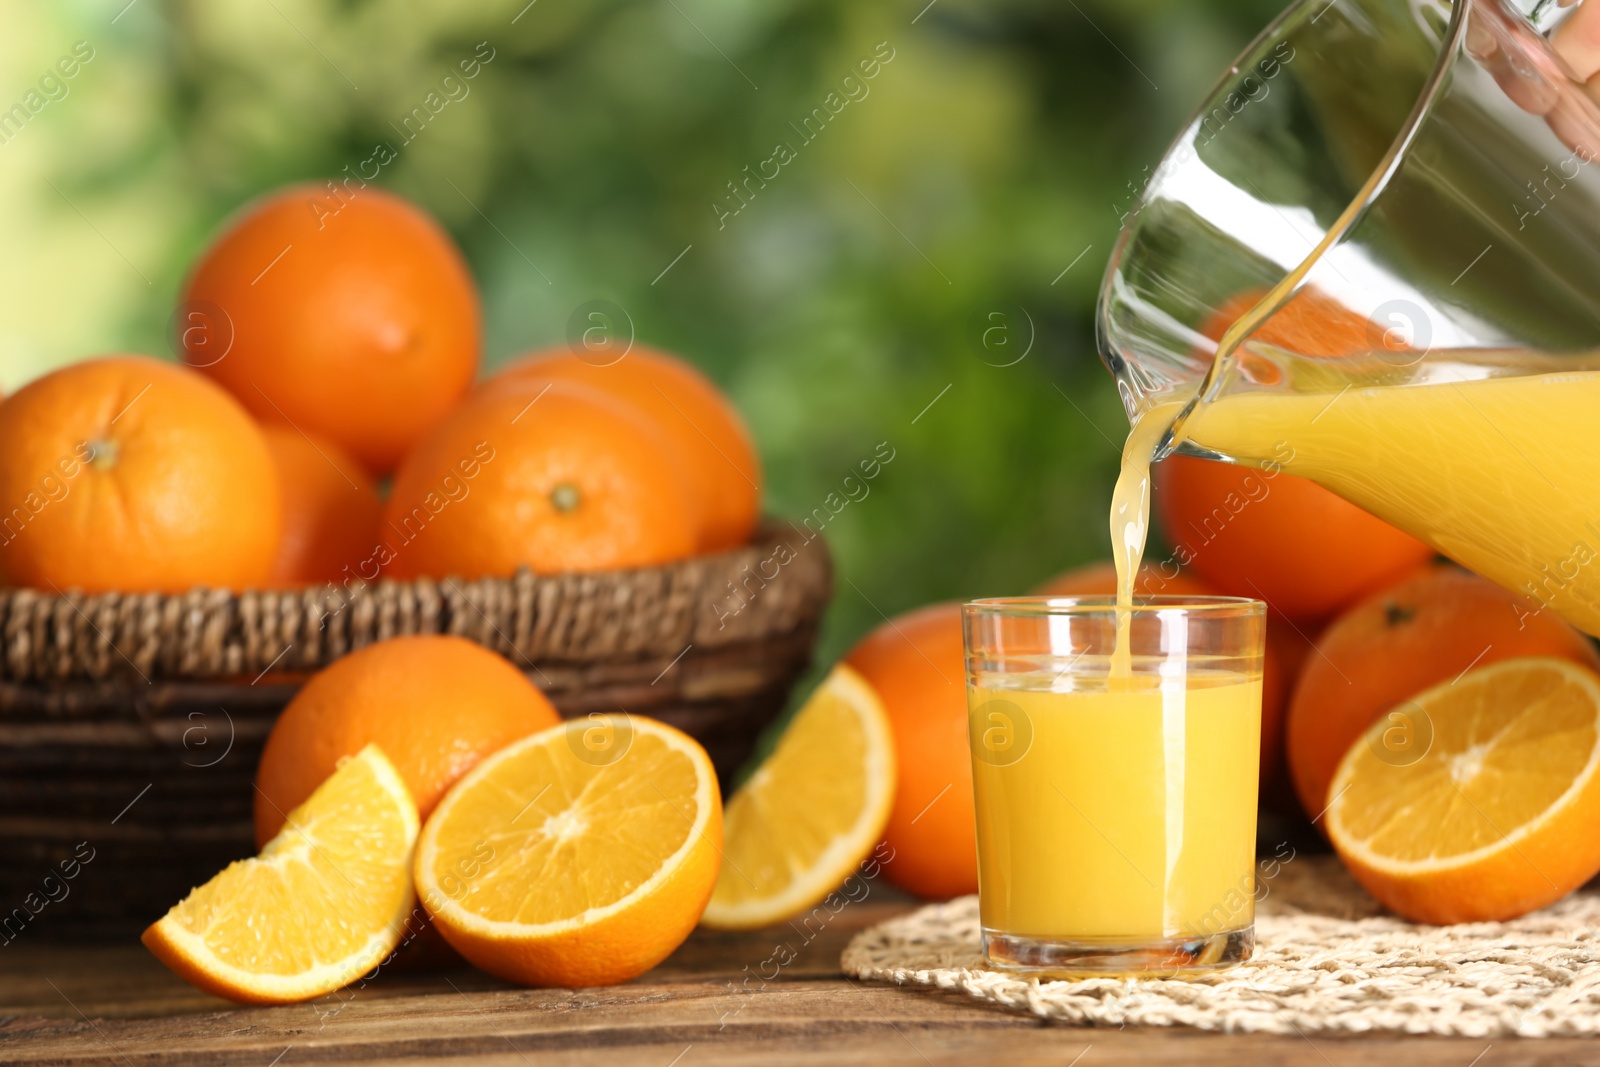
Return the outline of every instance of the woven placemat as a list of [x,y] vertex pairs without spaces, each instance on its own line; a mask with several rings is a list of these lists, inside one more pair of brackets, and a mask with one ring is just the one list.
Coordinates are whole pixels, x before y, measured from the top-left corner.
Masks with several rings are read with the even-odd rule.
[[1186,980],[1140,979],[1026,980],[982,968],[976,896],[930,906],[864,931],[853,939],[841,957],[842,970],[859,978],[954,990],[1050,1020],[1092,1026],[1187,1026],[1210,1031],[1283,1033],[1394,1033],[1469,1036],[1579,1036],[1600,1034],[1600,893],[1593,885],[1544,910],[1510,922],[1435,927],[1414,925],[1386,914],[1348,875],[1333,857],[1304,856],[1278,866],[1275,877],[1260,882],[1256,956],[1233,970]]

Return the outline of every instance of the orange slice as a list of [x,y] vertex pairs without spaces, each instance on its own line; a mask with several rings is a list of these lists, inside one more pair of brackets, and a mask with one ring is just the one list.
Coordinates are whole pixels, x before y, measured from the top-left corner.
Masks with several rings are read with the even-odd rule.
[[814,907],[847,878],[881,838],[894,800],[896,773],[894,747],[887,714],[872,687],[853,668],[837,665],[797,714],[774,751],[728,804],[725,855],[714,893],[702,921],[707,926],[725,929],[750,929],[784,921]]
[[414,904],[410,873],[413,846],[419,831],[417,810],[399,774],[379,749],[370,745],[343,763],[304,803],[289,813],[284,828],[256,858],[235,862],[180,902],[141,935],[144,944],[167,966],[196,987],[244,1003],[272,1004],[302,1001],[339,989],[378,966],[399,944]]
[[1442,923],[1510,919],[1557,901],[1600,871],[1600,678],[1586,668],[1554,658],[1521,658],[1486,667],[1430,689],[1380,718],[1345,755],[1331,784],[1327,826],[1332,843],[1355,877],[1392,910],[1415,921]]
[[715,881],[723,827],[720,796],[712,764],[698,742],[652,719],[619,715],[578,720],[531,735],[484,760],[450,789],[425,826],[419,842],[415,873],[418,894],[443,935],[464,957],[491,974],[526,985],[581,987],[623,982],[653,967],[673,951],[695,927]]

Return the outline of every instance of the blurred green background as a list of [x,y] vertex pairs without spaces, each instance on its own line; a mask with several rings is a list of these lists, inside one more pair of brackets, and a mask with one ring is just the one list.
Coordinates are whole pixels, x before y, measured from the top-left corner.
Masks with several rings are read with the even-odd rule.
[[[868,5],[850,0],[535,0],[349,0],[2,2],[0,110],[39,90],[46,103],[0,136],[0,387],[10,391],[47,368],[118,349],[168,355],[167,322],[186,266],[225,216],[253,197],[288,181],[338,178],[387,141],[399,154],[375,181],[418,201],[444,221],[464,248],[486,297],[488,366],[530,347],[562,341],[575,308],[602,299],[626,309],[640,340],[685,354],[725,387],[749,420],[767,469],[769,511],[797,517],[817,507],[884,441],[896,457],[826,528],[842,577],[819,657],[826,663],[887,614],[936,599],[1021,592],[1065,566],[1108,555],[1106,507],[1126,421],[1094,347],[1092,307],[1106,258],[1141,180],[1213,78],[1280,6],[1273,0],[919,0]],[[493,59],[408,142],[399,125],[483,41]],[[728,189],[783,141],[796,155],[739,210]],[[71,80],[39,84],[79,40],[94,53]],[[807,144],[793,128],[848,92],[851,98]],[[864,83],[858,63],[893,53]]]

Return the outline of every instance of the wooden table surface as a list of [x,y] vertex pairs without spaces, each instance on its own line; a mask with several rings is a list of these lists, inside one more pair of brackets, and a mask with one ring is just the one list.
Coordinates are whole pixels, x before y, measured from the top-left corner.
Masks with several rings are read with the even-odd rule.
[[[1600,1063],[1600,1043],[1575,1040],[1501,1040],[1220,1035],[1184,1030],[1109,1030],[1047,1024],[954,994],[859,983],[838,972],[839,954],[853,932],[910,908],[907,903],[867,901],[847,908],[809,942],[788,926],[752,934],[697,933],[668,961],[631,984],[594,990],[528,990],[510,987],[462,965],[444,969],[389,969],[358,991],[290,1007],[242,1008],[195,991],[170,974],[136,943],[97,947],[27,942],[24,937],[0,949],[0,1064],[175,1064],[241,1064],[266,1067],[349,1061],[491,1065],[640,1064],[649,1067],[701,1067],[713,1064],[1049,1064],[1058,1067],[1145,1063],[1341,1067],[1346,1064],[1403,1064],[1407,1067],[1502,1067],[1509,1064]],[[762,964],[786,941],[797,958],[771,981],[761,981]]]

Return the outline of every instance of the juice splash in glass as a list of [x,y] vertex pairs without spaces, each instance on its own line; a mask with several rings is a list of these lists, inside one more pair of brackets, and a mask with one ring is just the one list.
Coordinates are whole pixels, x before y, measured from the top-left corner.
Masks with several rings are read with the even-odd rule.
[[1258,601],[1224,598],[1157,598],[1120,608],[1111,597],[982,599],[964,607],[979,863],[980,909],[987,960],[998,969],[1041,975],[1172,973],[1218,969],[1248,959],[1253,947],[1254,855],[1265,607]]

